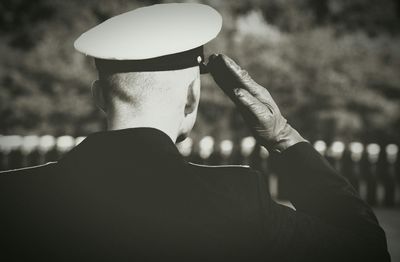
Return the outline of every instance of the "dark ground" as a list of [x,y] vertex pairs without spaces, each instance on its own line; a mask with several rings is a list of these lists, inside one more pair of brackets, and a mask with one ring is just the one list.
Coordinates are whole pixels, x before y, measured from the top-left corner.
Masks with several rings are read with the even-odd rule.
[[379,208],[375,208],[374,210],[377,217],[381,225],[384,229],[387,235],[388,247],[393,262],[400,262],[400,208],[390,209]]

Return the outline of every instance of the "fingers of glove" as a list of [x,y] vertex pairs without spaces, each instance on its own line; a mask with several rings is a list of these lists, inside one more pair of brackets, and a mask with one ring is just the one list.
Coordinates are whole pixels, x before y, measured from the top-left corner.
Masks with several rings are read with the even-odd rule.
[[233,90],[236,88],[240,88],[240,84],[225,63],[221,55],[211,55],[208,62],[207,67],[214,80],[217,84],[223,91],[227,95],[235,102],[237,100],[234,94]]
[[254,115],[256,118],[261,119],[271,116],[272,114],[271,110],[264,104],[251,94],[251,93],[244,89],[236,88],[234,91],[235,97],[237,98],[240,105],[250,111],[252,115]]
[[231,59],[224,55],[212,55],[209,59],[208,67],[212,76],[219,86],[223,89],[226,94],[232,98],[232,90],[236,88],[243,88],[250,92],[254,96],[263,103],[271,105],[269,107],[275,110],[276,105],[267,89],[263,87],[254,81],[250,76],[246,70],[244,70]]
[[227,56],[221,55],[227,65],[231,70],[233,74],[236,74],[238,80],[241,84],[241,86],[269,108],[271,112],[279,112],[279,109],[268,90],[253,80],[246,70],[242,69],[231,59]]
[[222,55],[221,56],[225,63],[230,69],[230,70],[235,77],[239,82],[243,88],[250,92],[253,96],[257,97],[260,101],[265,102],[269,102],[269,101],[271,97],[267,89],[263,87],[254,81],[251,77],[246,70],[243,69],[230,58],[228,56]]

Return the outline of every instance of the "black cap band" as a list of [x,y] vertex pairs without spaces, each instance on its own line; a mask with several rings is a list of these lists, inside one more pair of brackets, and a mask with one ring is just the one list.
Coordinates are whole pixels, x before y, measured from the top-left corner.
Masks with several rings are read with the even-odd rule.
[[97,68],[100,72],[109,73],[144,72],[148,71],[152,72],[157,71],[166,71],[183,69],[192,67],[196,66],[200,66],[200,71],[202,74],[207,73],[206,67],[204,63],[204,59],[203,46],[202,46],[186,51],[182,52],[149,59],[137,60],[112,60],[95,58],[95,63]]

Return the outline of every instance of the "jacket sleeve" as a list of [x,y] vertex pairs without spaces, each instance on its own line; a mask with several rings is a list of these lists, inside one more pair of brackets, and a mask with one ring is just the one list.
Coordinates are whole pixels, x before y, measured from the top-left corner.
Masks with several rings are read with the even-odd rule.
[[386,237],[370,207],[358,197],[356,192],[344,177],[337,173],[309,143],[303,142],[290,147],[278,156],[277,163],[277,170],[280,175],[289,176],[290,185],[286,189],[289,195],[289,199],[297,210],[295,211],[272,201],[261,181],[259,182],[264,215],[264,225],[269,237],[270,244],[277,247],[276,250],[287,249],[291,257],[306,258],[310,261],[318,260],[323,261],[390,261],[390,257],[387,251]]

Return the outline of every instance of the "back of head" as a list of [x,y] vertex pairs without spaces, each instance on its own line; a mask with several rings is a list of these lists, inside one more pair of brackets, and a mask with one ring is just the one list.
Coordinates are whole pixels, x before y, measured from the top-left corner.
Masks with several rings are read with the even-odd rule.
[[99,82],[103,92],[106,104],[107,110],[113,110],[117,107],[128,107],[137,112],[146,113],[142,110],[150,110],[162,107],[176,107],[186,102],[186,95],[190,86],[199,84],[199,77],[198,68],[187,68],[187,69],[168,71],[114,73],[110,74],[104,73],[99,73]]
[[[127,127],[132,127],[139,123],[149,126],[161,125],[165,128],[178,130],[178,136],[189,132],[193,125],[196,117],[200,90],[200,75],[198,66],[184,69],[164,71],[144,72],[128,72],[120,73],[106,72],[98,68],[99,72],[99,80],[95,82],[93,92],[96,100],[99,105],[106,113],[109,126],[116,121],[125,123]],[[185,126],[182,131],[182,126]]]
[[177,137],[187,134],[194,125],[199,97],[199,75],[201,67],[203,74],[207,71],[204,62],[203,46],[217,36],[222,26],[222,18],[216,10],[207,5],[191,3],[171,3],[169,4],[158,4],[140,8],[115,16],[92,28],[84,33],[75,41],[74,46],[77,50],[95,59],[97,68],[99,72],[99,80],[95,82],[93,92],[99,105],[107,113],[108,129],[118,129],[132,127],[154,127],[163,130],[175,141]]

